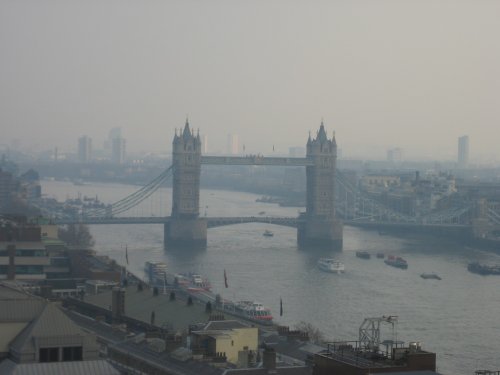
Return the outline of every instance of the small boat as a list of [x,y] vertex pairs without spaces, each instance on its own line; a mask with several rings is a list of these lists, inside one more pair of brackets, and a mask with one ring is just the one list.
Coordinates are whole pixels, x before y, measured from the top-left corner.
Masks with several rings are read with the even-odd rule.
[[318,260],[318,268],[324,271],[334,273],[342,273],[346,270],[344,264],[331,258],[322,258]]
[[385,254],[380,252],[379,251],[376,255],[376,257],[380,259],[384,259],[385,258]]
[[357,251],[356,254],[357,257],[364,259],[369,259],[371,258],[371,254],[366,251]]
[[400,257],[395,257],[397,256],[390,255],[384,262],[388,265],[398,268],[405,269],[409,268],[406,260]]
[[158,261],[146,261],[145,264],[145,271],[150,283],[153,284],[164,283],[166,279],[167,273],[167,267],[166,263]]
[[419,276],[424,279],[429,279],[442,280],[442,278],[438,275],[434,273],[423,273]]
[[468,263],[468,271],[474,273],[476,273],[482,275],[500,275],[500,265],[484,265],[478,263],[478,262]]
[[263,215],[267,212],[263,211],[260,211],[258,214],[262,216]]
[[275,235],[274,234],[273,232],[269,230],[265,230],[263,234],[263,236],[267,237],[271,237]]
[[211,291],[211,285],[209,281],[205,278],[198,274],[191,273],[185,274],[186,273],[174,274],[174,284],[182,289],[186,290],[188,292],[194,292]]
[[225,301],[222,305],[217,307],[224,311],[249,320],[265,324],[272,324],[273,317],[269,308],[264,307],[261,303],[253,301],[239,301],[237,302]]

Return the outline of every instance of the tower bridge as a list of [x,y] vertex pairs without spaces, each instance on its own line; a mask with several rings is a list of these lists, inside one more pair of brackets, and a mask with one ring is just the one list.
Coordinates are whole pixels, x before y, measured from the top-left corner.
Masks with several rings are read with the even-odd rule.
[[[216,220],[208,218],[200,218],[199,204],[201,164],[222,165],[255,165],[278,166],[305,166],[307,179],[306,212],[297,219],[284,219],[279,224],[297,227],[297,240],[300,246],[318,246],[336,249],[342,249],[342,223],[336,218],[334,202],[335,192],[335,179],[337,148],[335,137],[329,138],[322,123],[314,139],[308,136],[306,158],[265,157],[258,155],[249,155],[244,157],[232,156],[225,157],[201,155],[201,142],[199,134],[195,135],[186,121],[183,131],[175,134],[173,142],[173,188],[172,213],[170,218],[164,225],[164,236],[166,244],[177,246],[207,246],[207,228],[215,226],[236,223],[234,219],[227,218]],[[261,218],[240,218],[241,222],[259,222]]]

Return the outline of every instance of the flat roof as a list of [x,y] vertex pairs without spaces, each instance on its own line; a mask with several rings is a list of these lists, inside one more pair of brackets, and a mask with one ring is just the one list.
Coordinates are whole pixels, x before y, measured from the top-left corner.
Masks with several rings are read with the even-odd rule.
[[[177,292],[175,301],[169,301],[170,290],[165,294],[162,293],[162,288],[159,288],[159,295],[154,297],[152,288],[144,287],[142,292],[137,291],[137,286],[127,286],[125,294],[125,315],[142,321],[150,324],[151,314],[153,310],[155,313],[155,325],[160,326],[164,324],[171,325],[174,330],[183,330],[193,324],[202,322],[207,323],[210,314],[205,312],[205,304],[193,299],[193,305],[187,306],[187,297]],[[95,295],[86,295],[84,301],[107,309],[110,309],[112,298],[112,290]]]

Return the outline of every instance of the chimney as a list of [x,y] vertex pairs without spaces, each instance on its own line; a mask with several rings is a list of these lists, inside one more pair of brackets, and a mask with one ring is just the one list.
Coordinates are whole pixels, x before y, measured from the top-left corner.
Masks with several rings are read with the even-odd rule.
[[125,311],[125,290],[121,288],[115,287],[112,291],[112,314],[113,320],[120,320],[120,318],[124,315]]
[[276,373],[276,353],[274,349],[267,346],[264,347],[263,356],[263,366],[268,372],[268,374],[275,373]]

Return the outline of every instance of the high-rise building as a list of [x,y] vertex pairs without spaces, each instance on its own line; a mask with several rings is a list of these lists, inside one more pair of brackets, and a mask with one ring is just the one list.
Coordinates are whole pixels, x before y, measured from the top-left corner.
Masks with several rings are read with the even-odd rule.
[[104,150],[108,151],[108,152],[112,149],[113,139],[120,138],[122,137],[121,127],[116,127],[114,128],[113,128],[109,131],[107,139],[104,142]]
[[403,152],[401,148],[392,148],[387,151],[387,161],[394,163],[401,163],[402,159]]
[[227,153],[231,155],[235,155],[239,153],[239,139],[237,134],[229,134],[228,137],[227,149]]
[[91,161],[92,155],[92,139],[86,136],[83,136],[78,139],[78,158],[79,162],[83,163],[87,163]]
[[207,135],[203,135],[202,138],[202,150],[201,148],[202,154],[207,154],[208,152],[208,137]]
[[464,168],[467,166],[469,158],[469,136],[465,135],[458,138],[458,167],[460,168]]
[[112,141],[112,147],[111,160],[113,163],[120,164],[124,163],[125,159],[126,146],[126,142],[124,138],[118,137],[119,138],[114,138]]

